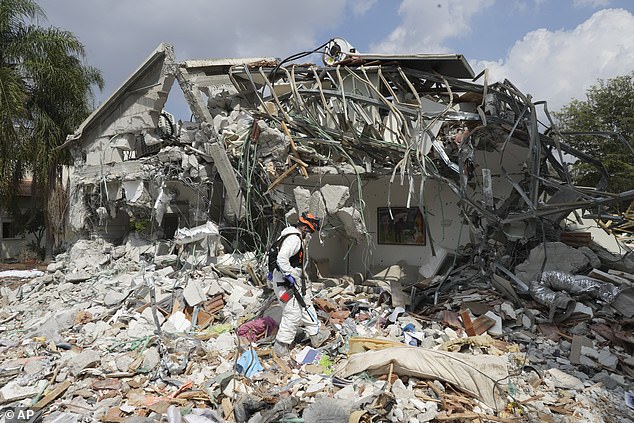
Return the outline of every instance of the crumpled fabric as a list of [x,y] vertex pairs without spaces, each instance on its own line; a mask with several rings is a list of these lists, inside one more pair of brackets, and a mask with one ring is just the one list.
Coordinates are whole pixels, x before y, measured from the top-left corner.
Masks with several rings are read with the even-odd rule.
[[251,378],[259,373],[264,370],[260,362],[257,354],[253,348],[248,349],[250,350],[245,351],[241,357],[238,360],[236,364],[236,369],[240,374],[244,374],[247,378],[251,379]]
[[245,338],[250,341],[253,342],[266,337],[277,331],[278,325],[276,321],[268,315],[264,317],[255,319],[241,325],[237,330],[238,335]]

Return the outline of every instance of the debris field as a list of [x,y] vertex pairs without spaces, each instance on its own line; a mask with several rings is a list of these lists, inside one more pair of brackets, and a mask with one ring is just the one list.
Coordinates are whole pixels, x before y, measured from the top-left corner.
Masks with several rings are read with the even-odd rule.
[[[634,192],[605,193],[608,175],[600,161],[570,147],[565,140],[578,135],[559,132],[543,102],[536,102],[508,81],[489,83],[486,70],[477,76],[462,55],[384,55],[359,53],[343,39],[333,39],[318,48],[286,59],[251,58],[175,61],[173,47],[163,43],[65,142],[76,161],[69,175],[66,247],[41,274],[0,273],[0,407],[28,407],[43,422],[410,422],[447,421],[634,422],[634,258],[631,234],[634,207],[610,224],[593,219],[609,208],[631,203]],[[300,333],[289,357],[276,357],[271,350],[282,310],[266,279],[266,250],[282,229],[309,210],[325,222],[307,242],[308,268],[318,317],[331,336],[318,350]],[[574,186],[569,161],[591,163],[603,176],[596,187]],[[163,110],[173,87],[179,87],[192,115],[187,122]],[[296,62],[316,52],[322,54],[323,65]],[[587,134],[611,141],[628,143],[620,134]]]

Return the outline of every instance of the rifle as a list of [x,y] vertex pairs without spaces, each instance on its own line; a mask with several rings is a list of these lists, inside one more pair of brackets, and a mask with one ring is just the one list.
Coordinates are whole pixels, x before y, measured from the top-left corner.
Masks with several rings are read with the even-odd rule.
[[300,305],[310,316],[313,321],[318,322],[316,318],[313,314],[308,308],[304,299],[302,295],[297,288],[297,283],[290,283],[285,277],[284,279],[289,287],[282,295],[282,297],[288,293],[289,293],[288,299],[286,301],[282,298],[283,302],[289,301],[291,296],[294,296]]

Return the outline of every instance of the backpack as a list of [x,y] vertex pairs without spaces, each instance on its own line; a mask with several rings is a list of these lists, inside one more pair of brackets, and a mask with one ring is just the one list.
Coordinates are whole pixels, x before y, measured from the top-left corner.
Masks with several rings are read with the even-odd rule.
[[269,247],[268,252],[268,271],[270,275],[275,269],[278,269],[277,261],[277,257],[279,252],[279,249],[284,239],[285,239],[289,236],[293,235],[300,236],[300,234],[296,233],[289,233],[279,238]]

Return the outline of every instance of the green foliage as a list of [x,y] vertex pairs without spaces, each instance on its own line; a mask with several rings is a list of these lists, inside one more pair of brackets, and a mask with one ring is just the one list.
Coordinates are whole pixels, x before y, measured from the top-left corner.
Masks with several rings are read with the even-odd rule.
[[[599,80],[597,85],[590,87],[586,93],[586,101],[574,100],[563,108],[559,113],[555,113],[558,123],[559,129],[565,132],[611,132],[621,134],[634,147],[634,71],[630,75],[620,76],[606,80]],[[567,142],[576,148],[602,161],[610,176],[607,191],[617,193],[634,189],[634,154],[615,137],[608,137],[593,135],[584,135],[568,137]],[[596,168],[585,163],[579,162],[574,165],[573,172],[575,176],[575,183],[579,185],[594,186],[600,178]]]
[[84,46],[70,32],[51,27],[47,28],[38,25],[45,17],[43,9],[33,0],[0,0],[0,203],[8,207],[10,212],[17,213],[16,206],[17,183],[28,175],[32,177],[33,194],[38,198],[32,211],[47,205],[48,194],[61,174],[61,165],[70,164],[69,152],[57,149],[88,115],[91,111],[93,98],[92,86],[103,88],[102,74],[96,69],[83,64]]
[[151,227],[151,219],[147,218],[144,218],[140,219],[130,220],[130,230],[133,231],[138,234],[148,234]]

